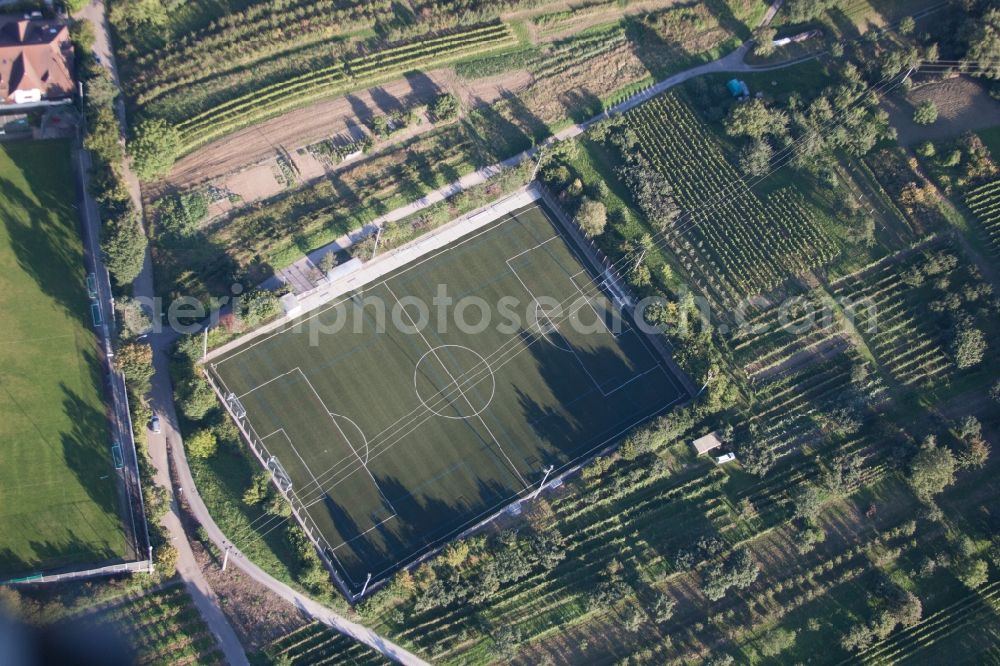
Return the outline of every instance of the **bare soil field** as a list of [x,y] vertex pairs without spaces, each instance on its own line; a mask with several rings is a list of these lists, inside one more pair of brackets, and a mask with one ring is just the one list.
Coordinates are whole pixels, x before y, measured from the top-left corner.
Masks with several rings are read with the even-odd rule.
[[[884,100],[883,105],[889,113],[892,124],[897,129],[900,143],[906,145],[928,140],[939,140],[957,136],[967,131],[982,129],[995,125],[1000,117],[1000,102],[990,97],[978,83],[966,77],[955,77],[939,82],[931,83],[917,87],[903,101],[898,98]],[[920,126],[913,122],[913,111],[916,105],[928,100],[933,101],[937,106],[939,114],[936,122],[927,126]]]
[[426,103],[445,90],[443,72],[432,72],[398,80],[368,90],[323,101],[239,131],[213,142],[178,160],[168,177],[154,188],[149,188],[154,198],[167,189],[183,190],[233,172],[247,165],[254,165],[275,155],[281,149],[293,154],[296,148],[348,131],[370,119],[413,103]]

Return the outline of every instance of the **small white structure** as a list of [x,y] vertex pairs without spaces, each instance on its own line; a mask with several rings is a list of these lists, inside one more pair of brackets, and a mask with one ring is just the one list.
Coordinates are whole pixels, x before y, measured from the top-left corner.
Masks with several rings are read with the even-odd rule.
[[285,314],[289,317],[294,317],[301,313],[302,309],[297,297],[291,293],[283,295],[280,299],[280,304]]
[[702,455],[723,445],[718,437],[718,433],[714,431],[693,441],[692,443],[697,455]]
[[334,267],[327,272],[326,277],[328,282],[332,283],[348,275],[361,268],[363,264],[360,258],[354,257],[347,261]]
[[719,465],[732,461],[734,461],[736,457],[734,453],[730,452],[724,454],[720,456],[716,456],[715,459],[716,464]]

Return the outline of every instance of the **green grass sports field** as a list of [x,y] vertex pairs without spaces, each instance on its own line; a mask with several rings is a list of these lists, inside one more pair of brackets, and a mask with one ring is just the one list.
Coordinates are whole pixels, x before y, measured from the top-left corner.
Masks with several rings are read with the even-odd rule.
[[[682,392],[645,337],[615,311],[549,215],[536,204],[506,216],[360,290],[210,360],[210,368],[226,393],[236,397],[252,433],[290,476],[295,503],[305,509],[309,522],[326,543],[326,550],[356,592],[371,572],[375,580],[428,548],[441,543],[537,488],[550,464],[557,474],[618,439],[624,432],[678,401]],[[584,291],[595,298],[579,300]]]
[[126,540],[119,517],[115,470],[112,461],[96,339],[93,331],[77,217],[68,142],[35,142],[0,145],[0,309],[3,325],[0,335],[0,579],[69,566],[83,566],[126,556]]

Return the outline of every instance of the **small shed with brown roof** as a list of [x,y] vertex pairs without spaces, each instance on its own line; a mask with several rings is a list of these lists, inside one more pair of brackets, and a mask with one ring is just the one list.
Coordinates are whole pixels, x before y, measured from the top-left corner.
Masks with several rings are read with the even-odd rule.
[[718,437],[718,433],[714,431],[697,439],[692,442],[692,445],[698,455],[702,455],[723,445]]
[[73,95],[75,87],[73,76],[73,47],[66,25],[59,22],[26,15],[20,16],[2,15],[0,19],[0,107],[9,105],[67,98]]

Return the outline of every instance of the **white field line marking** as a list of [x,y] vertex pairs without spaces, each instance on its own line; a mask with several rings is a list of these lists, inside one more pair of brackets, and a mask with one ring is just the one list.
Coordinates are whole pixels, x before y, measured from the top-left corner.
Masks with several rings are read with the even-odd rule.
[[298,368],[296,368],[283,373],[278,375],[252,388],[246,392],[236,397],[241,400],[244,397],[257,390],[294,372]]
[[[558,327],[553,323],[551,318],[547,312],[543,309],[537,298],[519,275],[515,268],[510,263],[509,258],[506,262],[509,269],[527,293],[532,299],[535,304],[535,309],[536,313],[540,313],[548,321],[552,331],[558,332]],[[548,342],[555,348],[568,353],[573,353],[573,350],[558,344],[542,331],[541,322],[536,322],[539,336],[544,338]]]
[[345,415],[333,413],[329,413],[335,418],[342,418],[351,423],[358,431],[364,441],[364,445],[366,453],[364,460],[367,464],[370,453],[368,439],[358,424],[352,419]]
[[[595,388],[606,398],[621,388],[650,371],[648,369],[642,373],[634,376],[609,392],[605,392],[602,386],[588,369],[578,353],[572,346],[568,349],[556,343],[542,332],[539,323],[539,333],[545,337],[554,347],[563,351],[572,354],[582,369],[591,381]],[[552,321],[548,314],[546,314],[534,294],[519,275],[508,259],[507,262],[509,268],[527,292],[535,302],[536,306],[536,312],[541,312],[549,322],[552,330],[559,333],[559,329]],[[614,340],[620,337],[615,335],[603,320],[590,302],[571,278],[570,281],[595,313],[595,316],[602,321],[602,324]],[[659,367],[659,364],[654,362],[654,367]],[[526,253],[535,247],[525,251]]]
[[295,446],[291,439],[283,428],[279,428],[279,429],[263,438],[260,439],[262,441],[280,432],[285,438],[294,454],[296,455],[307,471],[312,478],[314,482],[318,484],[319,482]]
[[[400,302],[393,290],[386,284],[385,286],[412,324],[425,344],[449,377],[470,409],[471,412],[475,413],[476,409],[468,398],[466,394],[461,388],[457,380],[440,357],[435,348],[429,342],[405,308]],[[476,417],[487,431],[500,451],[508,462],[516,475],[526,487],[530,486],[518,470],[494,434],[485,421],[479,412]]]
[[[494,220],[488,222],[480,229],[456,242],[450,244],[442,248],[436,248],[394,273],[393,278],[398,277],[411,271],[425,263],[500,227],[510,222],[520,220],[510,210]],[[288,322],[270,334],[257,341],[252,343],[228,356],[212,363],[213,367],[226,362],[258,345],[268,341],[272,338],[286,332],[292,327],[302,324],[317,317],[351,298],[350,294],[332,303],[328,307],[320,309],[307,317]],[[376,282],[374,277],[371,281],[356,285],[347,293],[354,294],[363,288],[376,287],[386,283],[385,279]],[[517,210],[518,215],[542,208],[537,204]],[[499,224],[492,224],[497,220],[501,220]],[[548,221],[548,215],[544,215]]]
[[370,532],[376,529],[383,524],[397,517],[398,513],[393,513],[384,519],[372,525],[371,527],[351,538],[343,541],[336,546],[331,546],[331,548],[334,552],[339,549],[349,544],[354,541],[363,537]]
[[[426,549],[433,549],[434,545],[445,543],[483,520],[484,516],[502,511],[511,504],[514,497],[527,496],[528,491],[533,492],[531,488],[510,494],[496,503],[442,536],[428,543],[412,549],[405,555],[375,574],[379,576],[394,568],[411,557],[413,553],[421,552]],[[669,403],[645,416],[641,417],[620,430],[571,460],[552,472],[550,479],[558,478],[560,474],[573,467],[591,454],[604,448],[613,440],[617,439],[637,425],[655,417],[669,410],[676,404],[688,397],[678,386],[679,392],[678,397]],[[666,369],[659,367],[669,379],[671,375]]]
[[305,380],[330,419],[335,425],[340,433],[371,479],[377,491],[394,514],[396,511],[384,494],[374,476],[371,472],[366,463],[357,452],[335,418],[306,375],[300,368],[296,368]]

